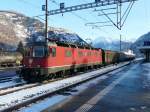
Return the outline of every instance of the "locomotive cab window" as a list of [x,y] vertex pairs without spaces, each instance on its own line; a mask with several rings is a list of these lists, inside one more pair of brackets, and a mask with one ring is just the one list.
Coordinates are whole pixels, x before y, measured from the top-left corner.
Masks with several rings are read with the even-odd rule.
[[56,57],[56,48],[50,48],[50,56],[55,57]]
[[45,55],[45,51],[44,46],[34,46],[33,49],[33,57],[44,57]]
[[56,55],[56,48],[52,48],[52,57],[55,57]]
[[27,57],[32,56],[32,49],[27,47],[25,50],[25,56]]

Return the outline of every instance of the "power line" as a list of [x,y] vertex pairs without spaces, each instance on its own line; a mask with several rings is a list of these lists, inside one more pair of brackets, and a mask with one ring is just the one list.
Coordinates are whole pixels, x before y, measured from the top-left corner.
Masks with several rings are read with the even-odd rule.
[[[80,16],[74,12],[69,12],[78,18],[82,20],[87,22],[88,20],[87,19]],[[51,2],[58,6],[59,6],[59,3],[54,0],[50,0]]]
[[[92,8],[96,7],[105,6],[116,4],[117,6],[117,23],[113,21],[113,19],[107,15],[111,14],[109,13],[105,13],[103,9],[99,10],[104,14],[102,15],[105,15],[110,22],[120,30],[121,30],[121,29],[125,22],[129,14],[129,13],[131,10],[133,3],[129,9],[128,7],[129,11],[127,11],[125,12],[126,15],[126,12],[128,12],[127,13],[126,17],[124,14],[123,17],[125,17],[124,21],[123,22],[122,24],[122,13],[121,14],[122,10],[121,11],[122,7],[122,3],[131,2],[135,3],[133,2],[137,0],[104,0],[102,1],[100,0],[96,2],[87,3],[73,6],[68,7],[64,7],[64,3],[58,4],[55,0],[50,0],[57,5],[58,5],[62,6],[60,5],[63,4],[62,8],[58,9],[52,10],[49,11],[49,16],[51,15],[62,14],[67,12],[71,12],[74,16],[74,12],[73,11],[81,10],[86,9]],[[82,20],[87,21],[88,21],[88,20],[84,18],[84,20],[82,16]],[[94,25],[94,27],[98,28],[100,26]],[[81,16],[78,15],[77,17],[81,19]],[[111,25],[106,25],[109,26]]]
[[[93,28],[95,28],[103,32],[108,35],[109,38],[109,35],[112,35],[108,32],[107,31],[101,28],[100,28],[101,26],[95,25],[93,24],[94,25]],[[102,23],[102,26],[104,25],[105,26],[103,23],[107,23],[111,21],[95,22],[95,23]],[[94,15],[97,21],[99,21],[99,18],[97,16]],[[86,0],[82,0],[86,2],[88,2]],[[107,9],[102,9],[102,10],[107,10]],[[110,25],[106,25],[106,26],[110,26]],[[89,23],[86,23],[85,26],[86,24],[89,24]],[[111,8],[111,9],[114,9],[114,8]],[[92,22],[90,23],[91,24]],[[96,10],[96,9],[95,10]],[[94,22],[93,23],[94,23]],[[112,26],[112,25],[111,25]]]
[[145,13],[146,14],[144,14],[146,19],[145,20],[145,24],[148,29],[149,27],[147,26],[150,26],[149,23],[150,23],[149,19],[150,19],[148,7],[149,8],[148,4],[149,5],[147,1],[148,0],[144,1],[143,0],[144,4],[145,9],[144,7],[145,11],[144,9]]

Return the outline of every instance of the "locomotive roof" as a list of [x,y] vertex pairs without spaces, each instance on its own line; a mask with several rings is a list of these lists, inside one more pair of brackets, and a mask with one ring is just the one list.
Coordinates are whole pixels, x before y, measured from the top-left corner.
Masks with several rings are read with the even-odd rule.
[[68,47],[75,48],[88,49],[98,50],[101,48],[95,48],[87,45],[85,46],[86,45],[82,46],[84,45],[79,45],[71,43],[59,42],[48,42],[48,44],[45,42],[31,42],[26,44],[28,45],[26,46],[37,46],[35,45],[40,46],[48,46],[46,45],[50,46],[54,45],[52,46],[59,46]]

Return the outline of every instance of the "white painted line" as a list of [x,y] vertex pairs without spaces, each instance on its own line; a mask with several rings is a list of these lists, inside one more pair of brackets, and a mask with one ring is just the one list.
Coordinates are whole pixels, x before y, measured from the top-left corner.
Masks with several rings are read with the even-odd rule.
[[[90,110],[96,103],[97,105],[97,101],[98,102],[107,94],[118,84],[129,74],[127,73],[125,74],[118,79],[111,83],[111,84],[101,91],[95,96],[88,101],[83,105],[76,110],[75,112],[86,112]],[[90,108],[87,108],[87,104],[88,106]],[[135,68],[138,66],[134,66]],[[86,111],[85,109],[86,107]]]

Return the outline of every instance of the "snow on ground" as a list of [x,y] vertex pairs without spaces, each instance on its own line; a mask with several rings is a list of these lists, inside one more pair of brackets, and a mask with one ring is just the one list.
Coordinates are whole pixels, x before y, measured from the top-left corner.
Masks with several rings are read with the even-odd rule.
[[136,58],[135,61],[145,60],[144,59],[143,57],[142,57],[140,58]]
[[53,105],[62,101],[66,98],[68,97],[66,96],[58,95],[49,99],[47,99],[44,101],[43,101],[39,104],[32,106],[34,107],[28,108],[27,108],[19,110],[19,112],[39,112],[45,109],[45,108],[49,108],[48,107]]
[[105,68],[99,70],[93,71],[89,73],[85,73],[81,75],[72,77],[58,81],[43,85],[36,87],[35,87],[28,89],[23,90],[9,94],[8,95],[0,96],[0,110],[2,110],[11,106],[15,105],[19,103],[21,103],[30,99],[35,98],[42,95],[47,93],[51,93],[57,90],[61,89],[65,87],[67,87],[73,84],[80,82],[84,80],[86,80],[97,75],[99,75],[106,72],[114,69],[125,64],[128,64],[126,63],[122,64],[120,64],[116,66],[113,66]]
[[[22,108],[17,111],[22,112],[34,112],[43,111],[45,109],[55,105],[59,103],[68,100],[66,99],[70,99],[74,96],[77,95],[88,88],[90,86],[98,83],[99,82],[104,80],[108,78],[110,76],[104,75],[95,79],[92,79],[92,80],[82,84],[83,85],[80,85],[71,89],[72,90],[76,90],[72,92],[68,92],[72,94],[68,96],[59,94],[49,97],[51,98],[46,98],[46,99],[42,101],[32,105],[28,107]],[[125,68],[121,68],[119,69],[118,69],[114,71],[111,72],[111,74],[115,74]]]
[[42,111],[47,108],[59,103],[64,101],[65,100],[72,98],[75,94],[76,95],[85,90],[92,84],[92,85],[97,83],[98,82],[108,78],[108,76],[102,76],[96,79],[94,79],[81,85],[74,88],[71,90],[76,90],[76,92],[68,92],[72,94],[68,96],[66,95],[56,95],[46,99],[45,100],[40,102],[41,103],[35,104],[34,104],[30,107],[20,109],[19,112],[35,112]]
[[27,37],[27,34],[26,29],[23,25],[19,24],[17,24],[14,28],[15,33],[16,31],[16,36],[21,39],[23,39]]
[[[23,84],[24,85],[14,87],[12,88],[4,89],[0,91],[0,95],[6,93],[18,90],[24,89],[28,87],[32,87],[37,85],[37,83],[31,84],[26,84],[26,83],[22,81],[22,83],[21,82],[19,83],[15,83],[18,84]],[[10,86],[11,86],[11,85],[10,84]]]

